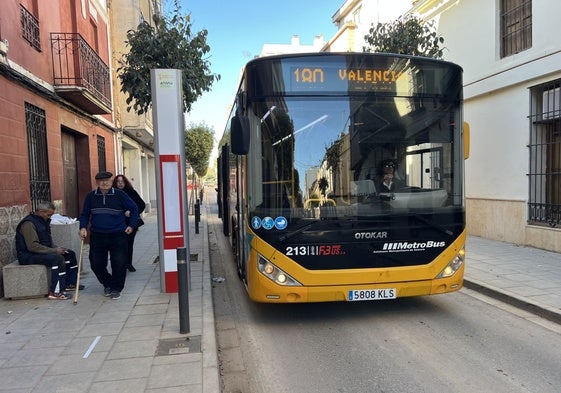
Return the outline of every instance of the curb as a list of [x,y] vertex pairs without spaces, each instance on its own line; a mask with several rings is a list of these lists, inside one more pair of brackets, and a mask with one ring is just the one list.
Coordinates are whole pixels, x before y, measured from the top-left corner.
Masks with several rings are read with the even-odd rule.
[[561,310],[546,306],[538,302],[534,302],[514,294],[502,289],[495,288],[489,285],[473,280],[464,278],[463,286],[467,288],[483,294],[518,308],[526,311],[550,321],[561,325]]

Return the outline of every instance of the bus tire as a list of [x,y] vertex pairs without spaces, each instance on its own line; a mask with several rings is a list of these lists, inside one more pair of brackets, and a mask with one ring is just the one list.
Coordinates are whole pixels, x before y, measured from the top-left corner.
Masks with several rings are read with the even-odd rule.
[[242,282],[245,282],[245,264],[243,260],[242,253],[242,246],[240,243],[240,238],[239,233],[240,229],[235,217],[232,217],[231,224],[232,232],[231,243],[234,256],[237,267],[238,276]]
[[231,245],[234,256],[237,263],[239,253],[238,242],[238,230],[239,230],[234,217],[232,217],[231,220]]

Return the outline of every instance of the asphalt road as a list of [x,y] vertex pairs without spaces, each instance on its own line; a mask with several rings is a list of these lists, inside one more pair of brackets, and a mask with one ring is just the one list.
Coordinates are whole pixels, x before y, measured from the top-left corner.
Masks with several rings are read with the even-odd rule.
[[223,392],[233,393],[332,392],[494,392],[558,392],[561,383],[561,327],[467,289],[452,294],[374,302],[270,305],[253,303],[246,296],[244,287],[238,278],[226,237],[222,235],[220,222],[215,214],[209,220],[212,274],[215,279],[213,294]]

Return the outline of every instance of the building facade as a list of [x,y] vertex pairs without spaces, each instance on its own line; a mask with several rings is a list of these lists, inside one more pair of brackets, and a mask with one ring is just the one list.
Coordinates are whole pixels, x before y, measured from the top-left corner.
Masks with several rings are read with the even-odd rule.
[[154,14],[161,12],[161,0],[112,0],[109,8],[111,33],[110,38],[112,50],[112,71],[114,106],[115,110],[114,114],[117,138],[117,153],[116,173],[124,174],[128,178],[147,204],[146,212],[156,205],[156,186],[153,119],[151,110],[139,116],[134,111],[127,111],[126,95],[121,92],[121,85],[117,73],[122,57],[129,49],[126,44],[128,30],[135,30],[140,23],[145,22],[152,24]]
[[561,40],[556,40],[556,16],[561,10],[561,3],[526,0],[391,0],[346,0],[334,14],[332,20],[339,30],[321,50],[331,52],[362,51],[366,44],[364,38],[373,24],[393,21],[402,15],[415,15],[426,21],[433,21],[439,35],[444,36],[444,59],[458,64],[464,68],[464,120],[470,124],[471,134],[470,146],[471,156],[466,162],[466,208],[468,233],[472,235],[561,252]]
[[84,197],[95,185],[94,177],[96,172],[104,170],[115,171],[117,162],[117,136],[115,132],[111,86],[108,6],[106,0],[4,0],[0,5],[0,180],[2,191],[0,195],[0,260],[2,265],[11,262],[15,227],[20,219],[35,207],[40,200],[53,200],[62,215],[77,217]]
[[438,33],[445,38],[445,59],[461,65],[464,70],[464,118],[471,126],[471,156],[466,162],[466,183],[468,232],[473,235],[560,252],[561,248],[561,79],[561,40],[557,39],[556,17],[561,11],[561,3],[526,0],[462,0],[456,1],[425,0],[416,2],[410,11],[427,20],[437,21]]
[[161,11],[161,1],[144,0],[55,0],[4,0],[0,6],[0,130],[0,182],[3,191],[0,195],[0,261],[3,266],[14,259],[13,245],[16,224],[42,200],[53,200],[60,214],[74,218],[78,217],[84,197],[95,185],[94,174],[104,170],[126,175],[147,204],[147,212],[155,205],[156,191],[154,136],[151,112],[141,115],[127,111],[126,97],[121,91],[117,70],[123,55],[128,49],[126,45],[126,33],[144,21],[151,23],[154,13]]
[[369,34],[370,28],[378,23],[386,23],[394,20],[405,13],[411,6],[412,0],[345,0],[332,17],[333,24],[337,26],[338,30],[336,34],[330,39],[327,44],[322,50],[328,52],[362,52],[366,43],[364,39],[365,35]]
[[290,44],[264,44],[260,53],[259,57],[269,56],[286,53],[295,53],[318,52],[324,47],[325,43],[323,36],[321,34],[314,37],[312,45],[305,45],[300,43],[300,38],[297,34],[292,36]]

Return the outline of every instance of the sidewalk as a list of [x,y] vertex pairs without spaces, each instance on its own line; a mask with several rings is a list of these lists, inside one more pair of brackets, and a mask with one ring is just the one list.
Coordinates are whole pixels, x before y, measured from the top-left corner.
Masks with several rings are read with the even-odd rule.
[[466,265],[464,286],[503,301],[557,323],[561,325],[561,254],[513,244],[490,240],[469,235],[466,246]]
[[[87,289],[80,291],[77,305],[71,301],[50,301],[44,298],[21,300],[0,299],[0,392],[20,393],[149,392],[218,393],[220,388],[211,286],[207,217],[213,210],[210,205],[202,204],[199,234],[195,234],[195,216],[189,216],[191,282],[192,288],[189,294],[189,334],[179,334],[178,295],[160,293],[160,268],[157,258],[158,253],[157,218],[155,213],[149,214],[136,237],[134,262],[137,272],[129,273],[121,299],[113,300],[102,296],[103,289],[89,269],[86,246],[84,251],[82,283]],[[561,324],[561,254],[470,236],[467,242],[465,287],[479,291],[527,310]]]
[[202,206],[199,234],[195,234],[195,217],[189,215],[191,286],[189,293],[189,334],[180,334],[178,296],[160,292],[160,266],[157,262],[158,251],[157,216],[153,212],[143,219],[146,224],[140,228],[135,240],[134,265],[138,271],[129,274],[120,300],[113,300],[103,296],[103,289],[89,268],[87,245],[84,249],[82,283],[87,287],[79,293],[78,302],[75,306],[72,300],[56,301],[43,298],[22,300],[0,300],[0,392],[20,393],[27,392],[55,393],[112,392],[134,393],[149,392],[216,393],[220,391],[211,286],[205,206]]

